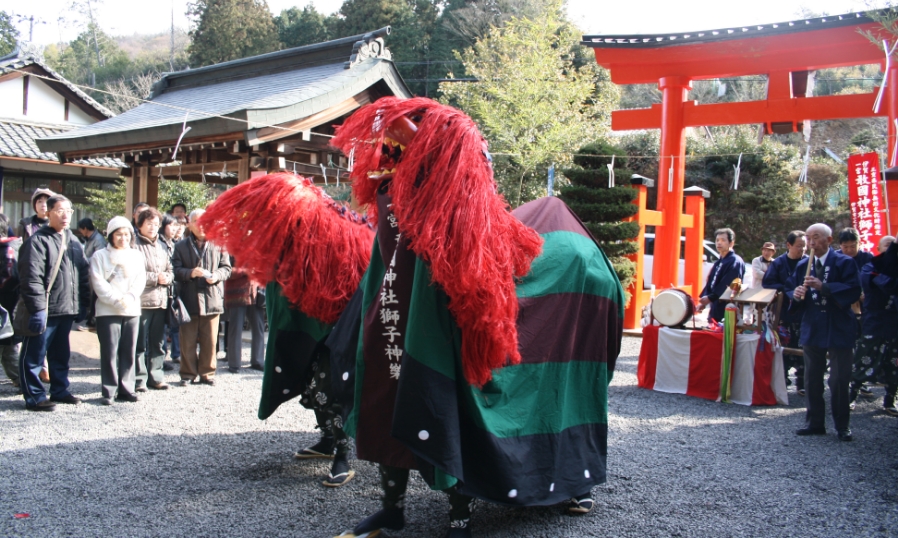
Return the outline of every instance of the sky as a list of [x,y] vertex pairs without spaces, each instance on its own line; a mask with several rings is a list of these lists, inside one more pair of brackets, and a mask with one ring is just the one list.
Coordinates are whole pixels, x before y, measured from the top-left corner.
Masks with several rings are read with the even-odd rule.
[[[723,0],[688,0],[684,2],[673,2],[669,0],[568,0],[568,16],[587,34],[629,34],[697,31],[732,26],[781,22],[799,18],[803,6],[816,12],[832,15],[860,11],[883,5],[886,0],[754,0],[736,3]],[[175,26],[187,29],[189,22],[185,14],[188,0],[158,0],[147,2],[137,2],[133,0],[95,0],[101,29],[112,35],[147,34],[162,33],[170,28],[173,11]],[[0,0],[0,10],[22,17],[34,17],[33,42],[43,45],[60,41],[71,41],[79,32],[78,17],[67,10],[74,0],[36,0],[24,3],[20,0]],[[289,7],[307,5],[309,0],[267,0],[271,11],[276,14]],[[343,0],[311,0],[319,12],[329,14],[339,10]],[[17,24],[22,38],[29,37],[28,21]]]

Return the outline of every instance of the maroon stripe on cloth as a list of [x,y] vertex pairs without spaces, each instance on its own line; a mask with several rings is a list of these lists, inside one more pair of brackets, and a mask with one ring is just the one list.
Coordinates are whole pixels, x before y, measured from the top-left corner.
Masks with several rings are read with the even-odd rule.
[[690,349],[689,374],[686,395],[712,400],[717,400],[720,390],[721,368],[723,345],[723,334],[703,331],[692,331],[690,338]]
[[643,328],[642,344],[638,361],[637,376],[638,386],[650,390],[654,389],[658,355],[658,345],[659,331],[660,327],[652,325]]
[[517,322],[519,345],[523,363],[583,361],[608,363],[609,371],[613,371],[616,358],[619,354],[621,327],[623,320],[617,317],[618,307],[611,299],[594,295],[574,293],[560,293],[536,297],[519,298],[519,312]]
[[522,222],[540,234],[558,231],[567,231],[576,233],[594,240],[581,221],[570,209],[566,204],[556,197],[547,197],[529,202],[517,208],[511,213]]

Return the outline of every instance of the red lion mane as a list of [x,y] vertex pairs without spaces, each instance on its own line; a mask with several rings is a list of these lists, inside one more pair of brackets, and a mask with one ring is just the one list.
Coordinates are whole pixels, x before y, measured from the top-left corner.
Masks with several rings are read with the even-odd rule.
[[411,118],[417,125],[417,133],[403,151],[389,188],[400,231],[409,241],[409,247],[429,265],[433,280],[448,294],[450,311],[461,330],[463,372],[468,383],[480,387],[490,380],[493,369],[520,362],[516,324],[518,309],[514,280],[528,274],[532,260],[541,252],[542,240],[537,233],[512,216],[506,201],[496,190],[491,166],[485,154],[486,143],[473,120],[460,111],[425,98],[404,99],[385,97],[358,110],[339,127],[331,144],[354,156],[353,191],[358,203],[368,204],[370,214],[376,211],[376,192],[380,182],[369,179],[368,172],[382,169],[383,160],[382,147],[386,130],[401,117]]
[[253,282],[263,285],[273,281],[279,284],[285,297],[304,314],[327,323],[335,322],[348,303],[369,263],[373,233],[365,218],[357,216],[347,208],[335,202],[309,179],[287,173],[275,173],[253,179],[228,190],[213,202],[199,221],[208,238],[226,249],[235,259],[235,267],[247,273]]

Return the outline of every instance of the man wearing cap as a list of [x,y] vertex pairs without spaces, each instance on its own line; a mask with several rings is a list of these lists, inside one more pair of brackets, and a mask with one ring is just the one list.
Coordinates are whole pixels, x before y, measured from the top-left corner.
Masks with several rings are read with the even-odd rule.
[[40,228],[47,225],[49,221],[47,211],[47,200],[56,193],[48,189],[39,188],[34,191],[31,198],[31,203],[36,215],[21,219],[16,230],[16,235],[24,240],[28,239]]
[[753,259],[752,262],[752,274],[753,278],[751,288],[754,289],[759,289],[763,287],[762,285],[763,279],[771,264],[776,251],[774,243],[770,242],[765,242],[761,249],[762,255]]
[[829,385],[831,394],[831,410],[839,441],[851,441],[849,397],[849,384],[852,372],[853,350],[857,337],[857,325],[850,306],[861,296],[861,285],[856,264],[852,259],[831,249],[833,240],[831,227],[818,222],[807,229],[808,247],[814,257],[799,262],[788,284],[786,295],[792,299],[789,310],[802,313],[801,342],[804,355],[807,402],[805,425],[795,432],[799,436],[826,435],[825,419],[824,378],[827,367],[827,354],[830,361]]

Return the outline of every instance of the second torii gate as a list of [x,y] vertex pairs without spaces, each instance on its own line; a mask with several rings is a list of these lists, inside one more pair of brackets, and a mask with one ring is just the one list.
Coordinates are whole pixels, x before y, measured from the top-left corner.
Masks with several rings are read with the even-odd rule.
[[[880,63],[884,65],[884,53],[859,32],[881,32],[879,24],[863,14],[847,14],[782,23],[677,34],[584,36],[583,44],[593,48],[599,64],[610,71],[612,81],[618,84],[658,83],[663,102],[646,109],[619,110],[612,113],[612,130],[661,129],[660,158],[656,209],[662,213],[662,223],[656,227],[653,281],[662,287],[678,281],[678,264],[683,213],[685,169],[685,131],[687,127],[745,124],[763,124],[767,133],[795,132],[803,121],[882,116],[889,117],[889,156],[894,152],[898,109],[898,61],[889,68],[887,89],[879,113],[872,112],[877,93],[813,97],[806,95],[808,72],[818,69]],[[700,105],[686,98],[694,80],[754,75],[768,75],[767,100]],[[888,184],[889,208],[898,206],[898,185],[898,181]],[[687,246],[687,256],[702,256],[700,239]],[[633,297],[641,296],[643,277],[638,274]],[[695,298],[701,292],[697,282],[686,282]],[[642,300],[634,300],[631,308],[641,309]],[[898,228],[898,218],[894,218],[892,233]]]

